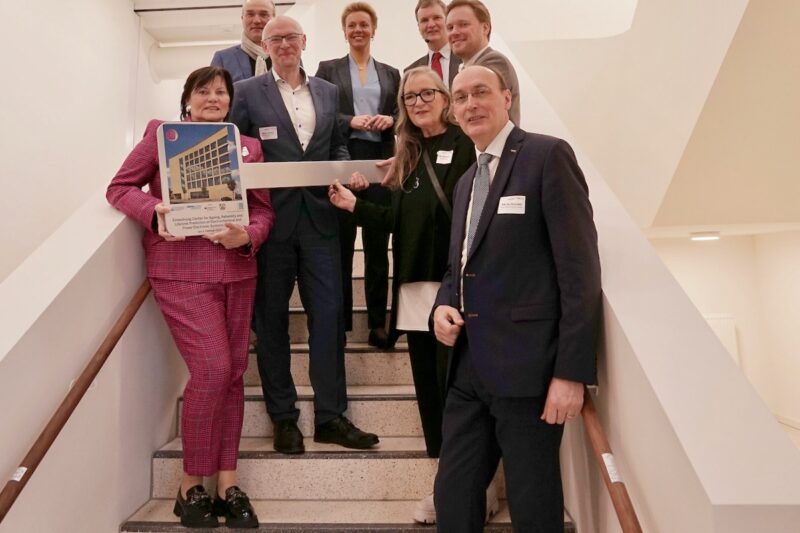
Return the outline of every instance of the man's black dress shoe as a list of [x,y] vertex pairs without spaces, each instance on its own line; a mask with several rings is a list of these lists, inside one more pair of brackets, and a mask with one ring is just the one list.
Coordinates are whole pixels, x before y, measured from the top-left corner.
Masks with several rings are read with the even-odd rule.
[[393,347],[396,341],[396,338],[393,339],[386,331],[384,328],[374,328],[370,330],[368,338],[368,344],[376,347],[380,349],[389,349]]
[[213,511],[216,516],[224,516],[226,528],[257,528],[259,524],[258,518],[249,500],[249,497],[237,486],[232,486],[225,490],[225,497],[223,500],[218,493],[213,503]]
[[188,489],[186,499],[183,498],[179,489],[175,505],[173,511],[176,516],[180,517],[180,521],[183,526],[193,528],[209,528],[218,527],[219,523],[216,515],[214,514],[211,499],[202,485],[197,485]]
[[367,449],[379,443],[377,435],[370,433],[366,433],[358,428],[344,416],[338,416],[332,420],[315,427],[314,441],[322,443],[331,443],[338,444],[346,448],[361,449]]
[[303,440],[303,436],[297,425],[296,421],[290,419],[277,421],[273,422],[274,432],[274,439],[273,444],[276,451],[286,454],[302,454],[305,450]]

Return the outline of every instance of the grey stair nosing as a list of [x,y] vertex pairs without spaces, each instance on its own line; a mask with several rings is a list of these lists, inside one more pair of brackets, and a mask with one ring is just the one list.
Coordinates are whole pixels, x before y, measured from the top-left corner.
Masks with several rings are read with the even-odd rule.
[[[309,524],[305,523],[260,523],[259,527],[246,530],[256,533],[368,533],[374,531],[378,531],[386,533],[416,533],[420,531],[436,531],[436,525],[410,524],[395,524],[353,523],[349,524],[339,523]],[[141,532],[156,533],[167,533],[187,530],[175,522],[154,522],[136,521],[122,524],[121,531],[133,533]],[[484,533],[512,533],[513,529],[510,523],[495,524],[489,523],[484,528]],[[565,533],[575,533],[575,527],[570,523],[565,522]],[[217,532],[227,530],[217,528]]]
[[[386,349],[381,349],[374,346],[345,346],[345,355],[352,354],[357,354],[361,355],[366,354],[372,354],[376,356],[397,353],[403,354],[408,353],[408,347],[406,343],[398,343],[394,347]],[[309,348],[307,344],[295,346],[290,348],[291,353],[296,354],[305,354],[309,353]],[[251,348],[248,353],[256,354],[255,348]]]
[[[382,451],[378,449],[372,450],[355,450],[346,452],[338,451],[307,451],[302,454],[285,454],[272,450],[251,450],[247,451],[239,450],[238,459],[243,460],[278,459],[287,460],[340,460],[345,459],[349,460],[376,459],[384,460],[391,459],[407,459],[411,460],[424,459],[430,459],[425,451],[421,450]],[[153,455],[153,459],[183,459],[183,450],[157,450]]]
[[[367,312],[367,308],[365,305],[361,306],[356,306],[354,305],[352,309],[353,313],[366,314]],[[292,306],[294,307],[289,307],[290,314],[300,314],[305,313],[304,307],[296,307]],[[386,310],[388,314],[391,310],[391,306],[387,305]]]
[[[348,401],[414,401],[417,399],[415,394],[390,394],[372,395],[358,393],[360,394],[348,394],[347,397]],[[264,401],[264,396],[261,394],[249,394],[245,396],[245,401]],[[310,394],[298,394],[297,401],[310,401],[314,399],[314,395]]]

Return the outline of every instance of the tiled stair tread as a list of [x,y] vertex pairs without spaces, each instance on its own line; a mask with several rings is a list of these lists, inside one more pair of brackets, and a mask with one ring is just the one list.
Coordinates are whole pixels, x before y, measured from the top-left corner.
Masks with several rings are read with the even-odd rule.
[[[403,341],[398,341],[392,349],[384,350],[380,350],[375,347],[370,345],[366,342],[351,342],[349,340],[345,348],[345,353],[373,353],[377,354],[394,353],[406,353],[408,350],[407,342]],[[308,343],[292,343],[290,346],[292,353],[309,353],[309,347]]]
[[[378,531],[399,533],[435,530],[435,526],[416,524],[410,520],[417,500],[367,501],[325,500],[251,500],[261,522],[259,528],[250,530],[256,532],[309,533],[324,532],[357,533],[368,531]],[[132,516],[120,529],[124,532],[160,532],[183,531],[172,511],[174,499],[154,499],[149,501]],[[503,533],[511,531],[508,509],[505,501],[501,500],[499,513],[494,516],[485,529],[486,533]],[[565,516],[565,532],[574,533],[572,525]]]
[[[284,455],[273,450],[273,438],[257,437],[245,437],[240,440],[239,459],[277,458],[284,459],[349,458],[357,459],[372,458],[427,458],[423,437],[381,437],[379,445],[367,450],[357,450],[345,448],[339,445],[314,442],[312,435],[304,438],[306,453],[298,455]],[[182,447],[180,438],[176,438],[155,452],[154,458],[182,458]]]
[[[412,400],[416,399],[414,385],[347,385],[347,394],[348,400]],[[245,400],[263,400],[263,395],[261,387],[255,386],[245,387]],[[312,399],[314,395],[311,385],[296,385],[296,388],[299,400],[307,400]]]

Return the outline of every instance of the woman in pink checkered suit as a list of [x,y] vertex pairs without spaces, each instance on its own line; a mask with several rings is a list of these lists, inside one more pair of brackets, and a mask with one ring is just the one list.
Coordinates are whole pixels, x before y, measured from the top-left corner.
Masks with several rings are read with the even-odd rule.
[[[247,190],[250,224],[246,226],[230,224],[222,231],[200,237],[175,237],[165,230],[164,215],[169,209],[162,205],[156,131],[161,122],[153,119],[147,126],[143,138],[127,158],[108,187],[107,198],[112,205],[144,226],[144,245],[148,274],[155,297],[179,350],[189,369],[190,377],[185,389],[181,422],[184,473],[175,506],[175,513],[186,527],[214,527],[218,525],[217,516],[225,516],[227,527],[258,527],[258,519],[245,493],[236,486],[236,469],[244,406],[243,376],[248,360],[248,340],[256,283],[256,252],[266,239],[275,219],[268,190]],[[204,67],[191,73],[186,81],[181,99],[181,118],[197,122],[221,122],[227,119],[233,90],[230,74],[219,67]],[[260,162],[263,158],[259,140],[241,136],[244,162]],[[213,502],[202,486],[203,477],[218,474],[217,494]],[[150,192],[141,191],[146,184]]]

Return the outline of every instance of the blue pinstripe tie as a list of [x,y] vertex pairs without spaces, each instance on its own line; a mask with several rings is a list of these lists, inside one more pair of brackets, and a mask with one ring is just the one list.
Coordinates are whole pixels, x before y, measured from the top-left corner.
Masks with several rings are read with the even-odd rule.
[[478,159],[478,169],[474,178],[472,208],[468,231],[467,244],[467,250],[471,253],[473,240],[478,227],[484,205],[488,194],[490,173],[489,168],[489,163],[493,156],[487,153],[481,153]]

